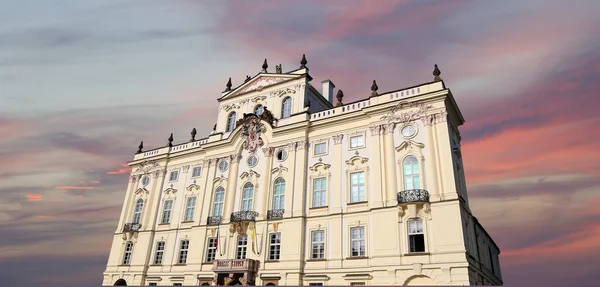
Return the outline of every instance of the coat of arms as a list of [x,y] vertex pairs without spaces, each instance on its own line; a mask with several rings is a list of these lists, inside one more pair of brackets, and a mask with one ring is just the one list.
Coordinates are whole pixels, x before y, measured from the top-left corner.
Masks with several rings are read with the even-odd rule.
[[245,137],[244,148],[253,154],[260,147],[264,144],[264,143],[260,136],[263,131],[263,127],[261,126],[260,119],[254,114],[245,114],[242,125],[243,125],[242,133]]

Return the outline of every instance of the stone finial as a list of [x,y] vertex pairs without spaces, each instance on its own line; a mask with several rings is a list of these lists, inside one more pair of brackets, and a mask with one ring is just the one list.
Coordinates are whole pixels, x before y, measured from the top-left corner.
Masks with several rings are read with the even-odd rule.
[[371,92],[372,90],[371,96],[376,96],[379,94],[377,93],[378,87],[375,80],[373,80],[373,83],[371,87]]
[[436,82],[441,81],[440,74],[441,76],[441,72],[440,69],[439,69],[437,64],[435,64],[434,67],[433,76],[434,74],[434,82]]
[[344,95],[342,90],[338,90],[338,91],[336,95],[337,100],[336,107],[342,106],[343,105],[342,100]]
[[216,122],[213,127],[213,131],[215,131],[217,126]]
[[231,91],[232,84],[231,82],[231,78],[229,78],[228,82],[227,82],[225,91]]
[[304,106],[306,108],[310,108],[311,104],[311,101],[308,99],[306,99]]
[[276,65],[276,72],[277,74],[281,74],[282,72],[282,64],[278,64],[280,65]]
[[172,145],[173,139],[173,133],[171,133],[170,137],[168,139],[168,146],[170,147],[174,146]]
[[268,73],[267,72],[268,65],[267,63],[267,59],[265,59],[263,64],[262,67],[262,72]]
[[302,57],[300,64],[301,63],[300,69],[301,68],[308,68],[306,67],[307,61],[304,53]]
[[195,137],[197,133],[196,129],[194,127],[191,132],[191,138],[190,142],[191,142],[195,141]]
[[248,82],[251,78],[251,77],[247,75],[245,80],[244,83]]
[[142,153],[143,145],[143,141],[141,141],[140,145],[138,147],[138,152],[137,150],[136,154]]

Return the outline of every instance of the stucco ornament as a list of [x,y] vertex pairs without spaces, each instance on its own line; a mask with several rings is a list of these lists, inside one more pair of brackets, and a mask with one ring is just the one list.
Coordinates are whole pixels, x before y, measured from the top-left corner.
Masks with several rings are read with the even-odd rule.
[[[420,119],[426,119],[426,112],[434,106],[426,104],[422,102],[414,102],[400,101],[397,105],[392,107],[385,115],[381,117],[381,120],[388,120],[388,122],[395,122],[406,123],[414,121]],[[415,108],[416,106],[417,110],[402,111],[405,109],[408,108]]]
[[263,140],[259,137],[263,131],[263,129],[261,126],[260,119],[254,114],[244,114],[242,125],[243,129],[242,130],[242,134],[245,138],[244,147],[247,150],[251,153],[255,153],[258,148],[263,146],[264,144]]

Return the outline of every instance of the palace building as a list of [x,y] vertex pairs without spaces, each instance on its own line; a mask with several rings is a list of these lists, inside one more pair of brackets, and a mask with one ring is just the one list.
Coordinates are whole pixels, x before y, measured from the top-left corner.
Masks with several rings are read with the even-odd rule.
[[143,151],[143,142],[129,165],[132,170],[102,285],[184,286],[201,285],[502,285],[498,247],[470,210],[461,153],[460,127],[464,120],[451,92],[440,78],[440,70],[435,65],[433,81],[389,92],[379,92],[376,82],[372,82],[371,91],[358,101],[345,104],[342,90],[336,90],[332,81],[325,79],[320,87],[313,86],[304,55],[298,69],[284,73],[280,64],[271,72],[265,59],[261,72],[233,88],[230,79],[220,97],[216,125],[207,137],[197,139],[195,128],[189,140],[174,145],[172,133],[165,147]]

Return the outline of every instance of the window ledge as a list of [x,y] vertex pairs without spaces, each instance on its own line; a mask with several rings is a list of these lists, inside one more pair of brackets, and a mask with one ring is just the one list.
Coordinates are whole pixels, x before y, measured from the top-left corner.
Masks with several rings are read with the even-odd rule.
[[128,267],[132,265],[129,264],[120,264],[117,266],[121,267],[126,266]]
[[305,261],[310,262],[318,262],[327,261],[327,259],[323,258],[321,259],[308,259]]
[[366,256],[355,256],[351,257],[347,257],[346,260],[351,260],[364,259],[368,259],[368,257]]
[[190,221],[183,221],[180,223],[191,223],[195,222],[192,220]]
[[430,253],[428,252],[413,252],[409,253],[403,254],[403,256],[417,256],[426,255],[430,255]]
[[278,260],[265,260],[265,263],[277,263],[281,261]]
[[348,205],[355,205],[366,204],[369,202],[367,201],[361,201],[357,202],[350,202],[346,204]]
[[200,264],[204,265],[213,265],[214,261],[212,262],[204,262]]
[[317,207],[310,207],[309,210],[315,210],[322,209],[326,209],[329,207],[327,206],[321,206]]
[[183,263],[185,264],[173,264],[173,266],[185,266],[188,264]]
[[162,266],[164,265],[160,264],[150,264],[149,266],[151,267]]
[[170,222],[166,222],[168,223],[160,223],[157,225],[162,226],[166,226],[170,225]]

